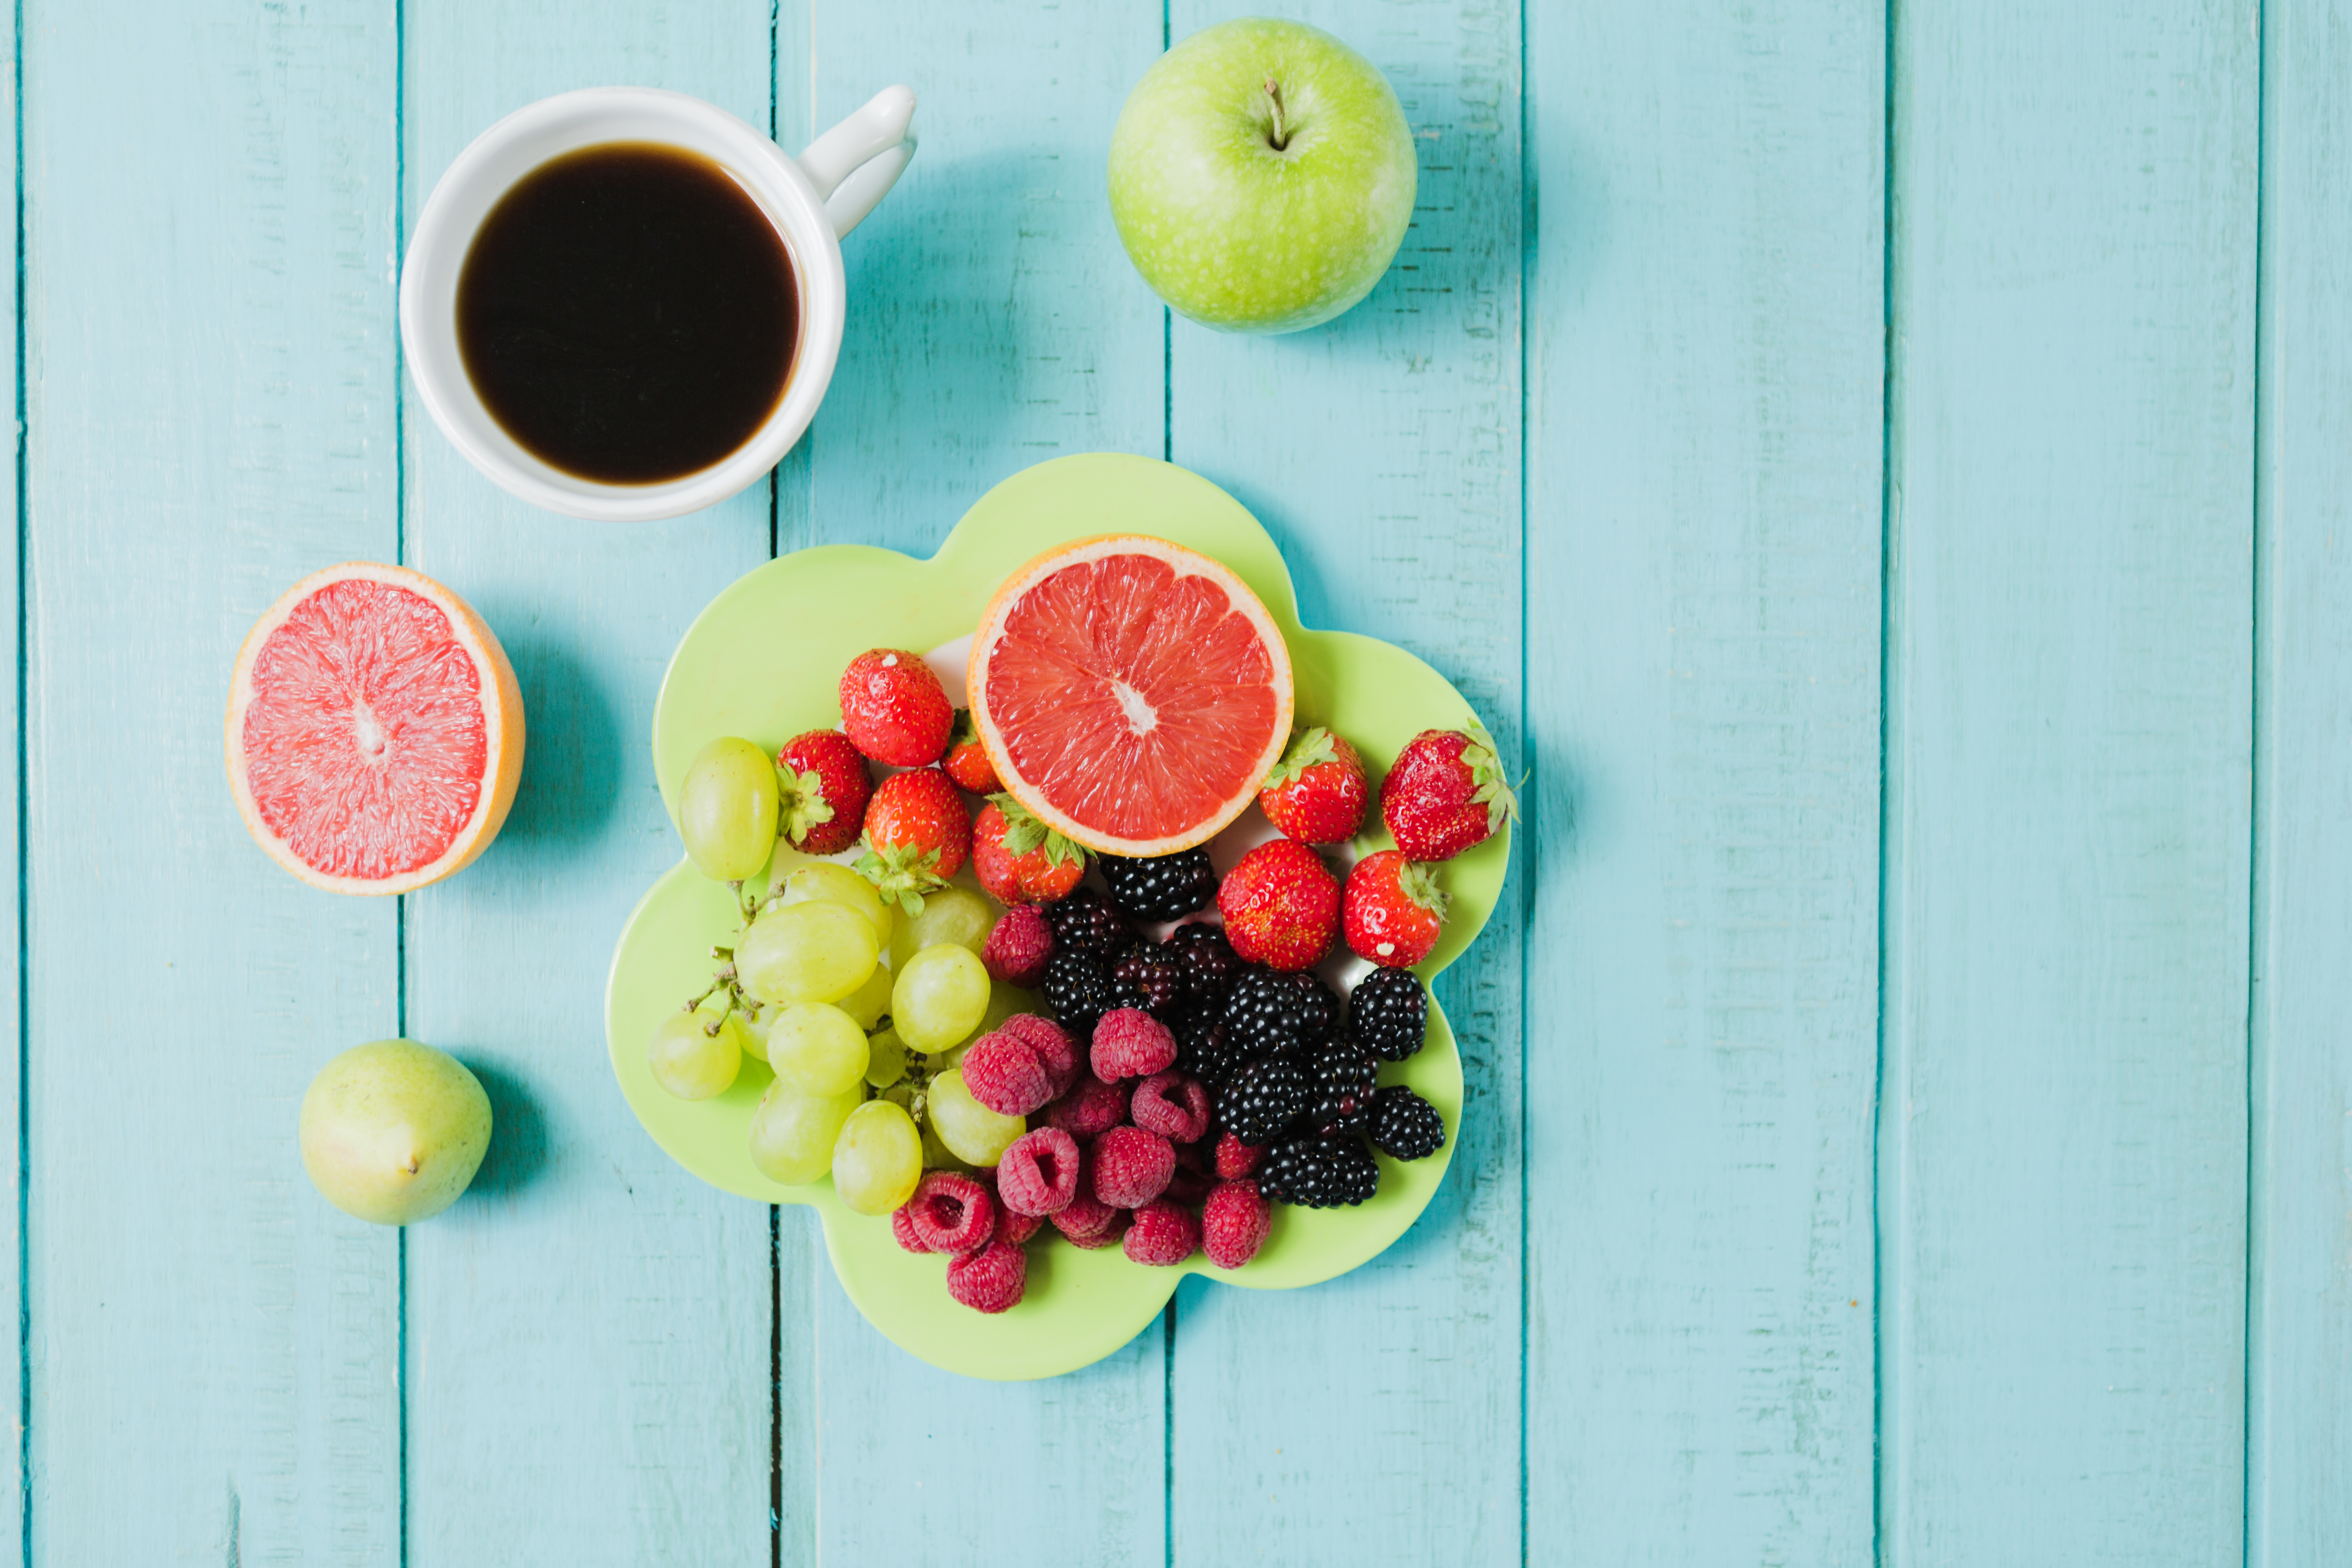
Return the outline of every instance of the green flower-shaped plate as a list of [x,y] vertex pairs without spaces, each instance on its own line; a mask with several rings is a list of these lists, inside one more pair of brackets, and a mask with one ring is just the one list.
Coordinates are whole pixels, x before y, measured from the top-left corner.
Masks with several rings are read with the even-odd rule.
[[[1296,671],[1297,724],[1324,723],[1352,740],[1377,771],[1423,728],[1460,726],[1471,710],[1449,682],[1412,654],[1361,636],[1301,628],[1291,583],[1273,540],[1241,505],[1203,479],[1169,464],[1118,454],[1056,458],[1014,475],[980,499],[929,562],[864,545],[802,550],[752,571],[719,595],[690,627],[667,672],[652,737],[659,786],[675,820],[678,787],[693,754],[714,735],[740,734],[773,750],[795,733],[837,723],[837,674],[857,652],[881,645],[929,650],[970,635],[995,586],[1017,566],[1057,542],[1107,531],[1137,531],[1174,540],[1225,562],[1261,596],[1286,639]],[[1440,1110],[1449,1135],[1440,1154],[1409,1164],[1381,1158],[1380,1194],[1360,1207],[1317,1212],[1276,1205],[1271,1237],[1253,1263],[1230,1274],[1196,1257],[1174,1269],[1134,1265],[1117,1248],[1084,1251],[1045,1233],[1032,1245],[1025,1300],[1001,1316],[978,1315],[947,1297],[941,1258],[901,1251],[886,1221],[848,1212],[825,1181],[793,1188],[765,1180],[749,1159],[747,1122],[771,1076],[751,1058],[730,1091],[706,1102],[679,1101],[652,1082],[646,1048],[660,1018],[709,984],[709,949],[738,928],[730,892],[680,862],[646,894],[621,935],[608,984],[607,1028],[613,1069],[635,1113],[659,1145],[700,1179],[748,1199],[814,1207],[839,1280],[863,1314],[887,1337],[927,1362],[973,1377],[1018,1381],[1084,1367],[1122,1346],[1158,1314],[1187,1271],[1249,1288],[1281,1289],[1320,1283],[1370,1259],[1407,1230],[1434,1193],[1455,1145],[1464,1084],[1451,1026],[1433,1005],[1425,1048],[1381,1076],[1413,1086]],[[1454,898],[1447,931],[1419,973],[1432,979],[1478,934],[1502,887],[1507,858],[1507,831],[1446,865],[1442,880]],[[1375,815],[1358,849],[1388,847]]]

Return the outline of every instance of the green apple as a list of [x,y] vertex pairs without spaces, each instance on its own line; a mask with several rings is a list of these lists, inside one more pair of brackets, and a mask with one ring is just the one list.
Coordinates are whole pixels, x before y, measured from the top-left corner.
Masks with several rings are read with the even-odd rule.
[[371,1223],[401,1226],[428,1218],[449,1205],[471,1182],[487,1149],[493,1120],[488,1098],[478,1079],[451,1056],[414,1040],[390,1039],[355,1047],[333,1058],[315,1076],[300,1108],[299,1142],[305,1170],[321,1194],[343,1211]]
[[1271,19],[1235,19],[1201,30],[1165,53],[1131,92],[1113,132],[1108,170],[1111,212],[1127,253],[1146,281],[1174,310],[1204,325],[1226,331],[1273,333],[1301,330],[1329,321],[1360,300],[1385,272],[1410,223],[1416,190],[1414,143],[1397,98],[1382,73],[1343,42],[1306,24]]

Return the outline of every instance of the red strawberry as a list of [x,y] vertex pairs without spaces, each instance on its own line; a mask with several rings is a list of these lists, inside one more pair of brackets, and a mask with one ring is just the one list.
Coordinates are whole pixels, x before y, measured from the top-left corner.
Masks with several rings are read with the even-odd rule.
[[1487,839],[1507,820],[1517,820],[1517,805],[1491,739],[1474,718],[1465,731],[1425,730],[1410,742],[1382,782],[1381,795],[1383,818],[1399,848],[1411,860],[1424,862],[1443,861]]
[[940,765],[962,789],[982,796],[996,795],[1003,787],[980,741],[968,709],[958,709],[954,711],[954,724]]
[[837,686],[844,728],[852,742],[868,758],[894,766],[920,767],[939,760],[953,721],[953,709],[939,679],[920,657],[906,650],[873,649],[852,659]]
[[1064,836],[1046,827],[1008,794],[992,795],[973,823],[971,857],[975,871],[984,889],[1004,905],[1049,902],[1064,898],[1076,884],[1085,869],[1084,850]]
[[939,889],[963,864],[971,849],[971,820],[961,795],[945,774],[931,767],[889,775],[876,787],[866,810],[864,826],[868,850],[855,868],[876,886],[886,902],[897,902],[910,914],[920,912],[923,894]]
[[1297,735],[1262,788],[1257,800],[1265,816],[1286,836],[1307,844],[1339,844],[1354,837],[1360,827],[1369,798],[1368,780],[1359,754],[1346,740],[1318,725]]
[[1342,889],[1342,912],[1347,945],[1359,956],[1382,966],[1409,967],[1425,959],[1440,936],[1447,902],[1431,868],[1412,862],[1398,850],[1382,850],[1360,860],[1351,870]]
[[778,757],[782,786],[781,834],[793,847],[812,856],[832,855],[848,847],[858,837],[873,787],[864,758],[845,734],[830,729],[808,731],[787,743]]
[[1328,953],[1339,928],[1340,886],[1313,848],[1284,837],[1254,848],[1226,874],[1219,889],[1218,904],[1229,943],[1239,957],[1285,972],[1310,969]]

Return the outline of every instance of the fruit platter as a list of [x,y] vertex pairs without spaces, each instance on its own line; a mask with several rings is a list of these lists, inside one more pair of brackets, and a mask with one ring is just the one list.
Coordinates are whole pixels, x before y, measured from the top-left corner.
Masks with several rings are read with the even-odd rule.
[[1286,565],[1257,520],[1206,479],[1150,458],[1099,453],[1038,464],[981,497],[929,562],[861,545],[808,549],[751,572],[708,605],[676,651],[655,712],[655,771],[688,856],[647,891],[621,936],[607,986],[607,1039],[615,1079],[646,1131],[689,1173],[747,1199],[814,1207],[843,1289],[885,1335],[927,1362],[974,1377],[1029,1380],[1087,1366],[1133,1339],[1191,1272],[1251,1289],[1310,1286],[1369,1261],[1409,1228],[1443,1181],[1464,1110],[1460,1056],[1429,984],[1478,935],[1504,881],[1513,800],[1465,699],[1423,660],[1370,637],[1302,628]]

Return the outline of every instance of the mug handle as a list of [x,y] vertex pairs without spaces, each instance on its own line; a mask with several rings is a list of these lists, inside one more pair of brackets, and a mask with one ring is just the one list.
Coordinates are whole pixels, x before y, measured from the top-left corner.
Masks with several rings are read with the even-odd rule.
[[917,100],[909,87],[896,85],[886,89],[811,143],[796,161],[814,184],[837,237],[846,237],[891,188],[910,160],[918,144],[908,132]]

